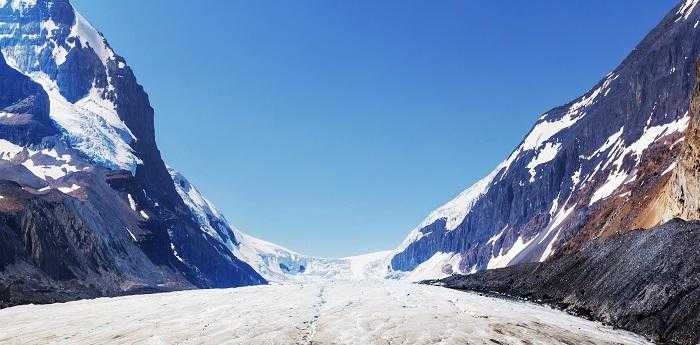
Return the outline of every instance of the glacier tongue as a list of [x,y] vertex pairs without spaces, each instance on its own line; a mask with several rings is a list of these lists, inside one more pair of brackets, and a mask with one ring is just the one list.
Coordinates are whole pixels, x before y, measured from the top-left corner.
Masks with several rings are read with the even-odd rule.
[[3,325],[2,339],[16,339],[25,343],[130,343],[147,344],[184,342],[202,344],[319,344],[480,344],[488,342],[496,344],[520,344],[524,338],[535,344],[649,344],[639,336],[545,307],[514,301],[481,296],[439,287],[388,281],[378,282],[359,282],[311,283],[287,286],[262,286],[215,290],[196,290],[162,294],[99,299],[52,305],[15,307],[0,311],[0,321]]

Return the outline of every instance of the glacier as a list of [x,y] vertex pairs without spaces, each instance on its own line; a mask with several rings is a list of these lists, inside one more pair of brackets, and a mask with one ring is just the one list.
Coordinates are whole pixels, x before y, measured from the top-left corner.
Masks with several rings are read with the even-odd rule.
[[145,344],[187,343],[192,344],[215,343],[257,345],[318,344],[521,344],[524,339],[534,344],[652,344],[639,336],[566,314],[550,308],[517,301],[493,298],[432,286],[390,281],[328,281],[279,286],[275,285],[230,289],[186,291],[152,295],[97,299],[42,306],[19,306],[0,311],[0,342],[77,344],[82,343]]

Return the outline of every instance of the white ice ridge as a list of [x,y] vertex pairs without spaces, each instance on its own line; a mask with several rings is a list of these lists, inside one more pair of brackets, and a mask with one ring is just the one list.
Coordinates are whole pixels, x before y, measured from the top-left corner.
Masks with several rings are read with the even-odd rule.
[[95,52],[104,64],[106,65],[108,61],[114,59],[115,57],[114,51],[108,47],[104,38],[79,12],[74,10],[75,16],[75,23],[71,29],[70,37],[78,37],[83,43],[87,43]]
[[124,344],[169,344],[182,343],[203,344],[268,345],[309,344],[327,345],[374,344],[481,344],[491,339],[491,343],[514,344],[526,339],[535,344],[650,344],[646,340],[634,334],[580,318],[549,308],[522,302],[488,297],[432,286],[387,281],[381,282],[356,282],[317,283],[281,286],[277,285],[211,290],[196,290],[159,294],[77,301],[63,304],[22,306],[0,310],[0,322],[3,326],[0,341],[14,343],[46,343],[101,344],[118,342]]
[[[423,228],[435,222],[440,219],[446,219],[446,230],[450,231],[456,229],[462,222],[469,213],[474,204],[478,201],[480,197],[487,193],[491,183],[495,177],[500,171],[502,166],[500,166],[484,178],[477,182],[461,193],[455,198],[434,211],[418,226],[414,232]],[[415,238],[418,236],[413,233],[408,238]]]
[[533,149],[537,149],[555,135],[565,129],[569,128],[585,116],[585,109],[596,102],[601,95],[605,96],[609,93],[611,83],[619,77],[611,72],[599,87],[570,105],[568,111],[562,118],[552,121],[546,120],[547,114],[544,115],[542,121],[536,124],[520,146],[517,151],[521,152]]

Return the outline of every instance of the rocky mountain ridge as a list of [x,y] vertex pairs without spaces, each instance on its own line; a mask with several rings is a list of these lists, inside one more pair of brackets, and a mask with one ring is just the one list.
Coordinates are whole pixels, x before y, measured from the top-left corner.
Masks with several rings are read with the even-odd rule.
[[455,273],[470,273],[509,266],[524,262],[538,262],[581,248],[587,241],[658,225],[676,217],[692,220],[700,218],[700,210],[697,206],[697,156],[686,148],[695,146],[696,129],[692,123],[691,98],[697,74],[696,63],[700,55],[700,11],[697,0],[680,1],[621,64],[584,95],[563,106],[554,108],[540,116],[532,129],[510,156],[489,175],[431,214],[406,239],[391,260],[392,269],[399,271],[413,271],[433,266],[436,278]]

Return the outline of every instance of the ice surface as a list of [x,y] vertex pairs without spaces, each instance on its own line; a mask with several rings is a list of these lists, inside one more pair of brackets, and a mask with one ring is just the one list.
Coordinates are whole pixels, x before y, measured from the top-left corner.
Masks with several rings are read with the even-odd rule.
[[197,290],[161,294],[90,300],[42,306],[20,306],[0,311],[0,343],[105,344],[315,344],[521,344],[524,339],[534,344],[649,344],[640,337],[551,309],[526,303],[480,296],[439,287],[388,281],[365,281],[264,286],[219,290]]

